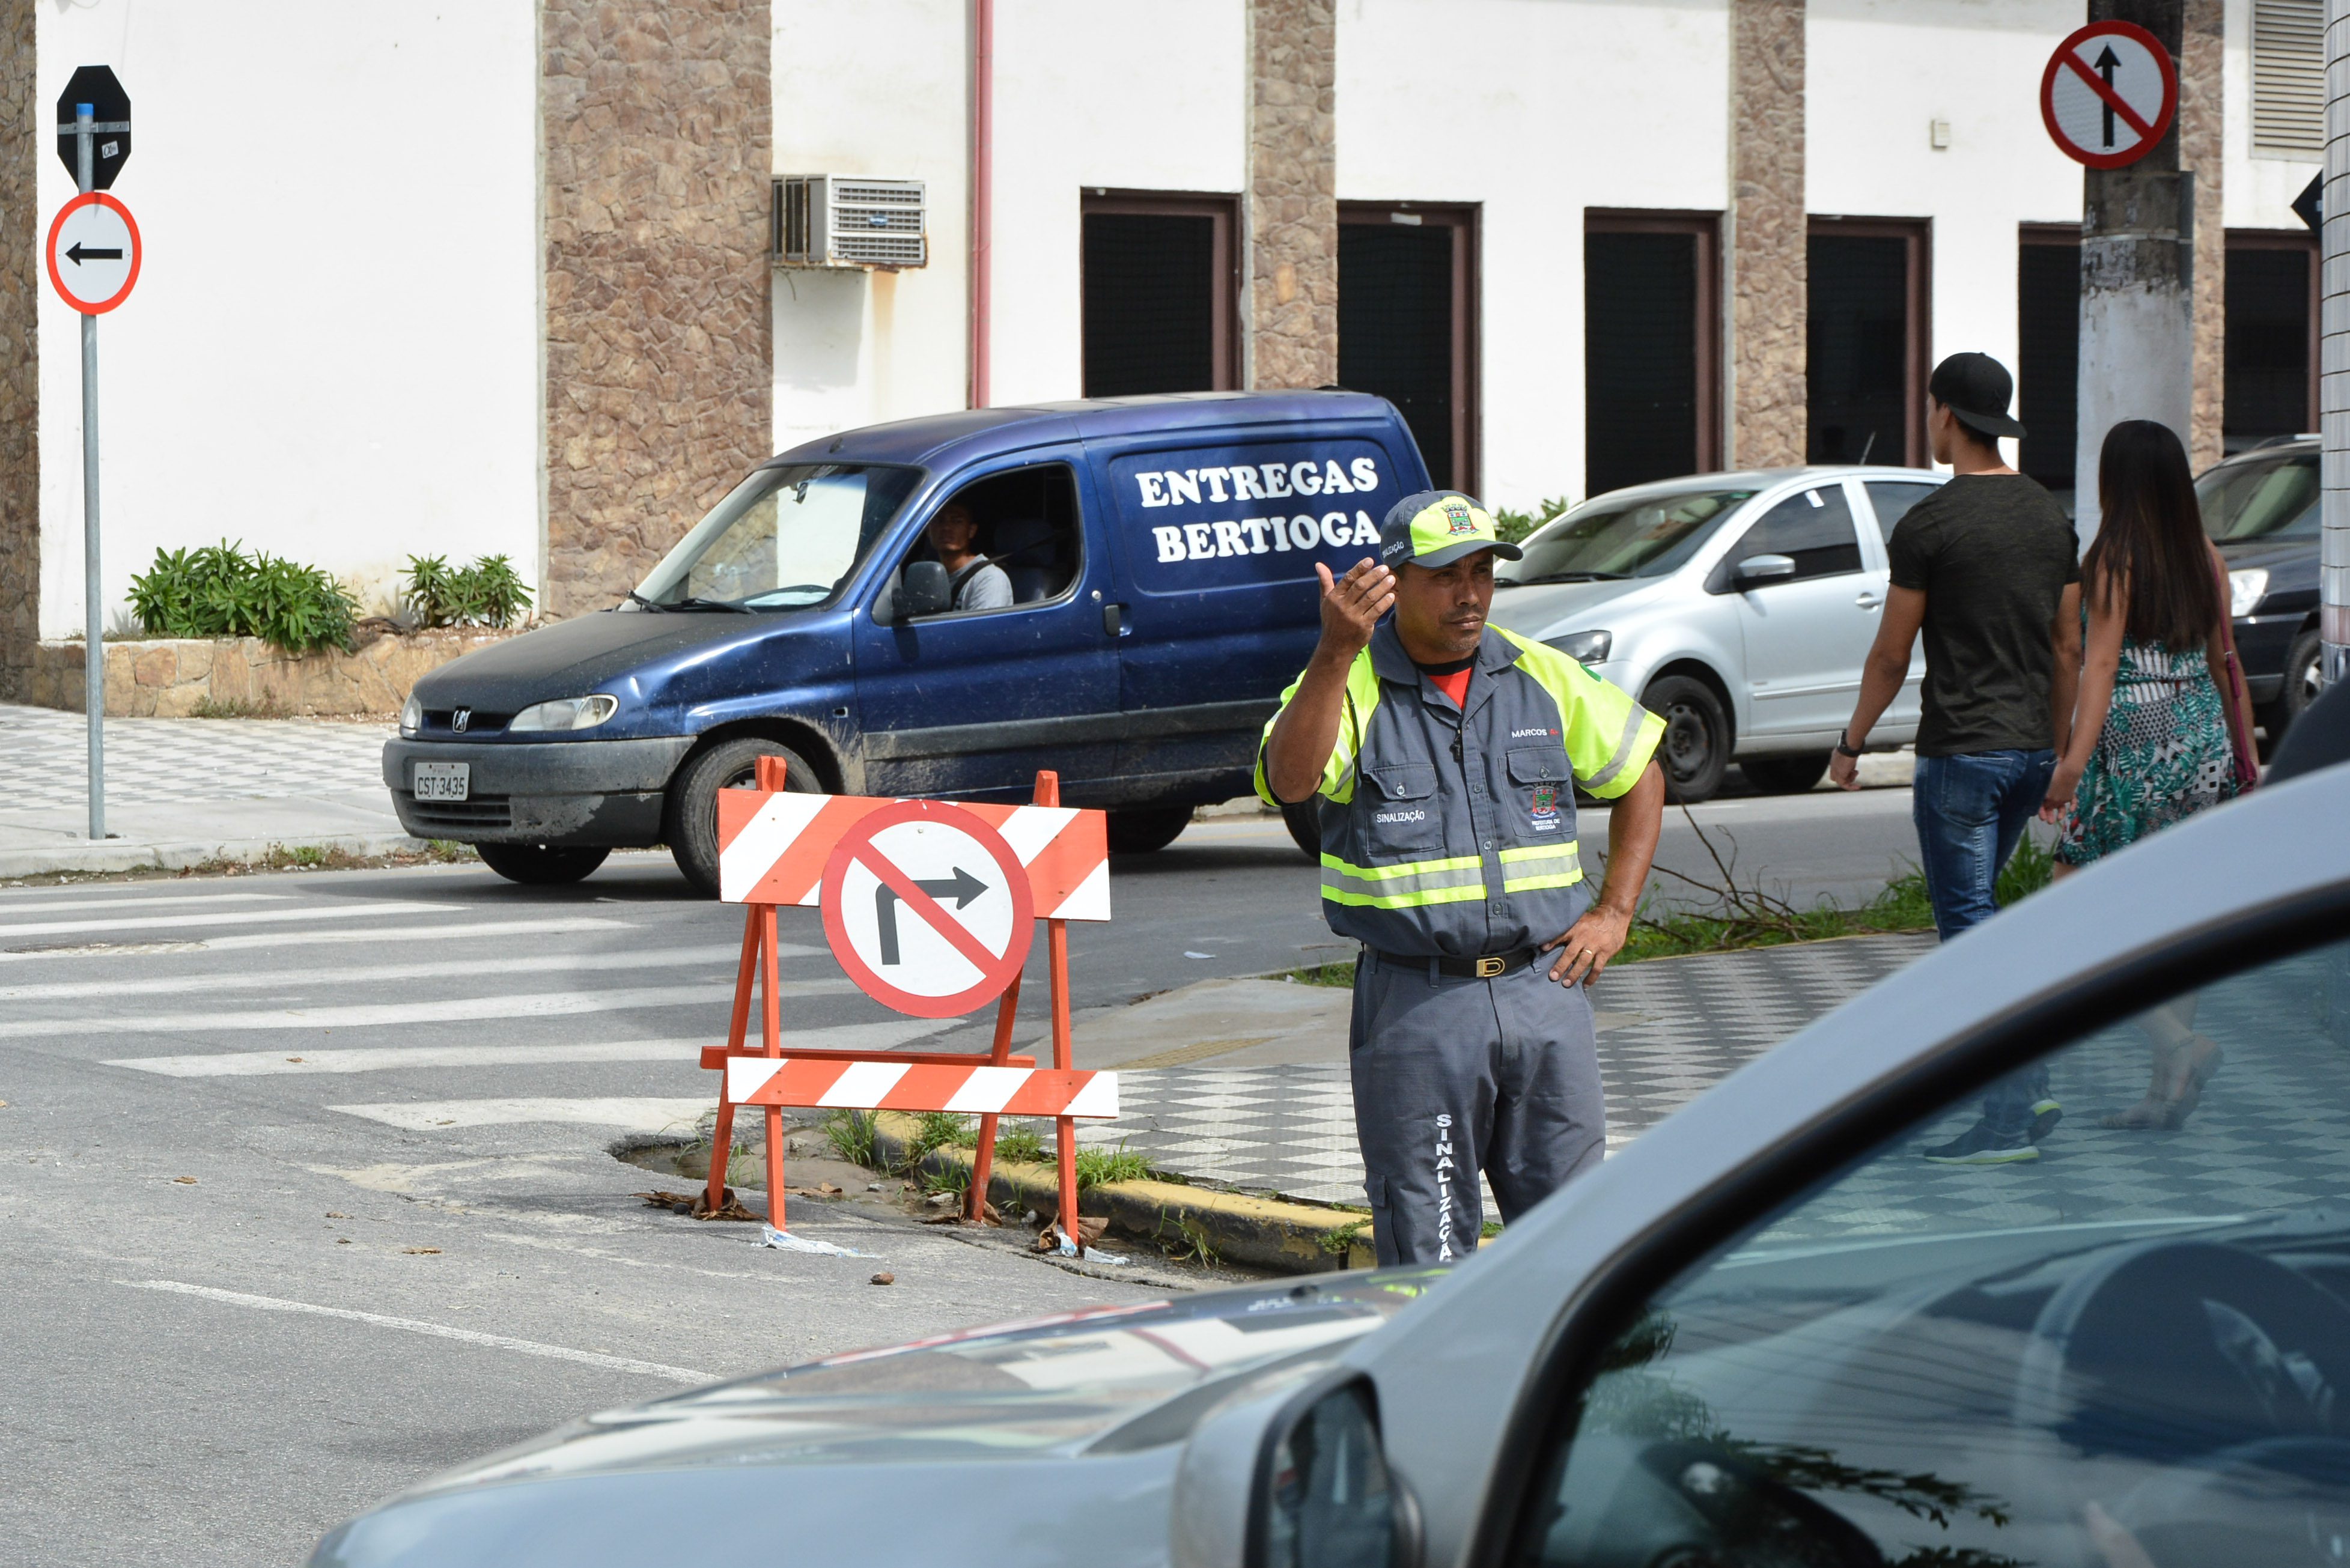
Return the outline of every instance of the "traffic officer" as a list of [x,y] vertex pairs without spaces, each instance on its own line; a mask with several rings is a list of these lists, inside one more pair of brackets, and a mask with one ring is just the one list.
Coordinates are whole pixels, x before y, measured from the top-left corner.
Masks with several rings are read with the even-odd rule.
[[[1322,631],[1315,653],[1266,728],[1255,772],[1258,794],[1274,805],[1319,796],[1325,915],[1334,933],[1363,943],[1354,985],[1349,1069],[1379,1264],[1443,1262],[1474,1251],[1483,1222],[1477,1172],[1484,1170],[1507,1222],[1602,1158],[1606,1116],[1586,991],[1624,945],[1659,836],[1665,784],[1653,758],[1663,723],[1564,652],[1488,625],[1495,557],[1520,558],[1473,499],[1447,490],[1407,496],[1385,518],[1378,561],[1364,559],[1338,580],[1319,562]],[[1575,785],[1612,802],[1605,884],[1595,904],[1579,858],[1573,806]]]

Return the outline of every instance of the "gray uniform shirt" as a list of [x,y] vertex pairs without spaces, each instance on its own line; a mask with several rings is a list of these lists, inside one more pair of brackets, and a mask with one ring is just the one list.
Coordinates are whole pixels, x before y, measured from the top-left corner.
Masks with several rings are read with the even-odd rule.
[[956,577],[952,606],[956,613],[1013,607],[1014,600],[1012,587],[1003,570],[982,556],[975,564],[965,567]]

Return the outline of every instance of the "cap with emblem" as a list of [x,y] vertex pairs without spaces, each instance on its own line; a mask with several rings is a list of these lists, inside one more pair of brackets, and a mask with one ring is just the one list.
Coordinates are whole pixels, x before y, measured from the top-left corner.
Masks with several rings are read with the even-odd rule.
[[1492,515],[1475,499],[1456,491],[1426,491],[1405,497],[1389,510],[1380,531],[1380,563],[1392,568],[1407,562],[1431,569],[1442,567],[1473,552],[1491,549],[1503,559],[1516,560],[1523,554],[1517,545],[1500,539]]

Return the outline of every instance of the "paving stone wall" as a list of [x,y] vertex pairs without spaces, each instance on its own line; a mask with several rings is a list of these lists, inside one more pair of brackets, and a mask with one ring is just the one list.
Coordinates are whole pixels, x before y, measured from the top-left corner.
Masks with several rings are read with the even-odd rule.
[[2222,456],[2226,244],[2222,201],[2225,0],[2185,0],[2180,67],[2179,150],[2181,165],[2195,173],[2192,309],[2194,378],[2191,431],[2187,432],[2191,466],[2199,472]]
[[1252,87],[1249,120],[1250,192],[1248,204],[1252,302],[1249,385],[1260,388],[1309,388],[1333,383],[1337,379],[1337,229],[1336,187],[1335,67],[1336,37],[1335,0],[1251,0]]
[[[374,638],[348,651],[332,649],[296,655],[255,639],[110,640],[105,647],[105,712],[113,717],[188,717],[230,710],[256,716],[378,717],[397,713],[420,677],[456,658],[519,634],[507,629],[451,628]],[[78,712],[84,710],[84,644],[55,640],[34,645],[18,695],[34,704]]]
[[1801,464],[1806,454],[1806,344],[1807,227],[1804,173],[1805,0],[1731,0],[1731,229],[1730,255],[1732,320],[1729,352],[1731,383],[1729,462],[1738,467]]
[[0,700],[17,698],[22,692],[38,638],[39,515],[37,299],[40,238],[35,191],[36,159],[46,153],[38,131],[35,33],[36,0],[0,0]]
[[772,452],[773,381],[767,246],[771,171],[771,13],[767,0],[667,0],[661,6],[617,5],[610,0],[542,0],[547,552],[544,608],[557,617],[605,607],[635,584],[705,508]]

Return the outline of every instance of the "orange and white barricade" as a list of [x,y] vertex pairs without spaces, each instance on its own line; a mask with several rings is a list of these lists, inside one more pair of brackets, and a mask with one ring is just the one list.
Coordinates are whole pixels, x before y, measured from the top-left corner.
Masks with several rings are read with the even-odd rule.
[[[1053,1116],[1056,1131],[1062,1250],[1078,1251],[1074,1121],[1118,1116],[1117,1075],[1073,1068],[1066,922],[1109,919],[1106,814],[1058,806],[1058,775],[1040,772],[1033,805],[953,804],[787,792],[781,759],[760,759],[754,789],[718,792],[721,899],[749,906],[728,1043],[702,1052],[702,1065],[723,1074],[706,1199],[712,1211],[722,1206],[736,1107],[760,1106],[765,1117],[770,1224],[785,1227],[782,1106],[960,1112],[980,1116],[979,1141],[965,1214],[983,1214],[999,1116]],[[780,1025],[777,908],[819,906],[832,948],[853,980],[887,1005],[922,1016],[954,1016],[997,998],[993,1045],[987,1054],[785,1049]],[[1053,1066],[1009,1050],[1034,919],[1046,922]],[[747,1044],[754,975],[760,978],[761,1044]]]

